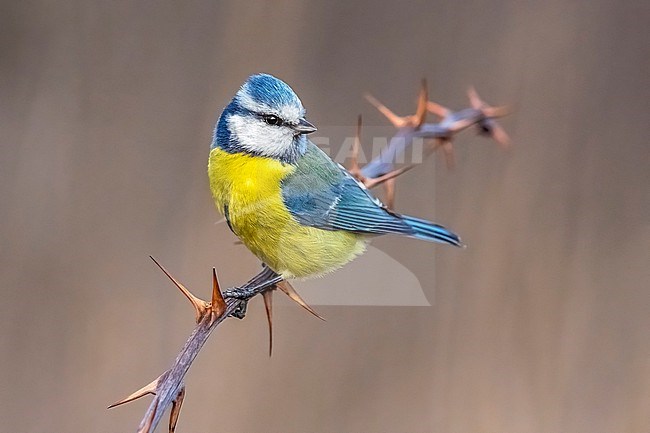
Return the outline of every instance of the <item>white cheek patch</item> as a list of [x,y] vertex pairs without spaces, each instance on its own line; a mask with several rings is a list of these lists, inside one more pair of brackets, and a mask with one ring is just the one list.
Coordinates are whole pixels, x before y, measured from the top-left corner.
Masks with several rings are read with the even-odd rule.
[[236,115],[232,115],[227,119],[229,128],[239,144],[244,150],[270,157],[277,158],[287,154],[293,145],[294,135],[293,131],[289,128],[266,124],[264,121],[255,117]]

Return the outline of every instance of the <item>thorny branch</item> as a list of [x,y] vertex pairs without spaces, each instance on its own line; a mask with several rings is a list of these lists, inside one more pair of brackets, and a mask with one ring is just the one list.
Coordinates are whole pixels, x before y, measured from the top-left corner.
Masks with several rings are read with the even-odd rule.
[[[214,267],[212,278],[213,285],[211,301],[207,302],[195,296],[152,257],[156,264],[191,303],[195,310],[196,326],[178,355],[172,367],[151,382],[125,398],[108,407],[112,408],[133,401],[149,394],[154,396],[138,428],[137,433],[152,433],[160,422],[166,409],[170,407],[169,433],[175,430],[185,393],[184,378],[196,357],[214,329],[228,317],[243,318],[248,300],[260,293],[263,297],[269,328],[269,355],[272,350],[272,293],[279,289],[312,314],[323,320],[300,296],[290,284],[266,268],[241,287],[221,291]],[[492,107],[483,102],[472,87],[467,91],[471,107],[455,112],[428,100],[427,81],[423,80],[419,94],[416,114],[409,116],[398,116],[370,94],[365,97],[398,129],[384,152],[363,167],[358,165],[358,156],[361,145],[361,115],[358,120],[356,136],[349,171],[354,176],[368,188],[384,185],[387,206],[393,209],[395,179],[413,166],[407,166],[395,169],[394,165],[397,158],[417,137],[433,141],[428,148],[428,155],[439,149],[443,150],[449,168],[453,167],[454,161],[452,141],[456,134],[476,124],[480,134],[493,138],[501,147],[507,148],[510,142],[508,135],[494,120],[507,114],[509,110],[504,107]],[[439,123],[426,123],[427,111],[441,118]]]
[[[383,183],[385,191],[385,202],[388,208],[394,208],[395,178],[414,166],[410,165],[395,170],[395,163],[416,138],[423,139],[427,145],[425,157],[439,149],[443,151],[448,168],[455,166],[453,140],[458,133],[474,125],[477,127],[479,134],[492,138],[505,150],[510,146],[510,140],[507,134],[495,119],[509,114],[508,107],[493,107],[482,101],[475,89],[471,86],[467,92],[471,108],[453,111],[435,102],[428,100],[428,92],[426,80],[422,80],[416,112],[413,116],[398,116],[373,96],[366,93],[365,98],[398,130],[382,153],[363,167],[359,167],[358,158],[360,146],[361,115],[358,120],[356,140],[354,144],[349,171],[369,189]],[[432,113],[440,119],[439,123],[426,123],[426,113]]]
[[195,296],[152,257],[156,264],[191,303],[195,310],[197,325],[181,350],[171,368],[166,371],[153,381],[121,400],[109,406],[111,408],[133,401],[149,394],[155,395],[138,428],[137,433],[152,433],[161,420],[166,409],[171,406],[169,425],[169,432],[174,433],[185,393],[184,378],[196,357],[214,329],[228,317],[240,317],[249,299],[259,294],[263,294],[270,330],[272,325],[271,300],[272,292],[277,288],[284,292],[291,299],[316,316],[322,319],[298,294],[288,282],[281,281],[265,268],[242,287],[221,291],[215,269],[213,268],[212,280],[213,284],[211,301],[207,302]]

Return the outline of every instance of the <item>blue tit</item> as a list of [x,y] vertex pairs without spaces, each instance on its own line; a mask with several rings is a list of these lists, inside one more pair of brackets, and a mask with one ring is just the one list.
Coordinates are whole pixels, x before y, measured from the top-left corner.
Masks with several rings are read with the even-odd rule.
[[305,109],[295,92],[284,82],[270,75],[260,74],[249,77],[223,111],[216,126],[209,156],[208,170],[211,191],[217,208],[224,214],[230,228],[243,244],[273,271],[286,279],[319,276],[339,268],[363,253],[369,240],[378,235],[394,234],[459,246],[461,242],[458,236],[446,228],[428,221],[392,212],[373,196],[341,166],[333,161],[306,137],[317,129],[305,119]]

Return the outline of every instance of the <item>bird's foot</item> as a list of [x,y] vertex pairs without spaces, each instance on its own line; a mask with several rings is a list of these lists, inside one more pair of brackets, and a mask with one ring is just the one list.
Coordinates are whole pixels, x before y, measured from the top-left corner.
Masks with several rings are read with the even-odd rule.
[[248,300],[255,296],[268,290],[283,280],[283,278],[265,265],[264,265],[261,272],[254,277],[243,286],[227,290],[223,292],[224,298],[236,299],[240,301],[238,308],[230,315],[233,317],[243,319],[246,313]]
[[234,317],[240,319],[244,318],[247,310],[248,300],[254,295],[248,287],[243,287],[239,288],[235,288],[224,291],[224,298],[229,299],[236,299],[240,301],[238,306],[229,316]]
[[246,300],[250,298],[253,294],[251,288],[245,287],[237,287],[230,289],[225,290],[223,293],[224,298],[229,299],[227,298],[242,300]]
[[233,312],[230,316],[239,319],[244,319],[247,311],[248,301],[249,300],[242,300],[238,306]]

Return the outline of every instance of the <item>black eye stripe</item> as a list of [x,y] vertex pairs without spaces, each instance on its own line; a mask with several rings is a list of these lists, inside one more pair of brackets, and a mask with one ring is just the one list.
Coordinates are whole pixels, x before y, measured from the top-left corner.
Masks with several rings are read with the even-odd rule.
[[280,126],[284,123],[282,119],[279,117],[275,115],[269,114],[265,114],[261,116],[263,117],[262,118],[267,124],[276,126]]

